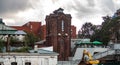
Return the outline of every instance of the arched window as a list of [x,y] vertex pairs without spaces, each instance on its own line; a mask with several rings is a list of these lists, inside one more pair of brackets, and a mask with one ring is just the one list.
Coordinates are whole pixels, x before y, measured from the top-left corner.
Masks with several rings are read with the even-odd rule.
[[31,62],[25,62],[25,65],[31,65]]
[[62,31],[64,31],[64,22],[63,19],[61,25],[62,25],[61,28],[62,26]]
[[12,62],[11,65],[17,65],[17,62]]

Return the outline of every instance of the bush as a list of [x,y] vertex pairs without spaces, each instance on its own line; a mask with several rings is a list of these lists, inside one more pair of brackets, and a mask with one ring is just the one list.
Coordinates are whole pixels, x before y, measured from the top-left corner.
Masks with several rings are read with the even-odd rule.
[[11,52],[29,52],[30,49],[31,51],[31,48],[29,47],[23,47],[20,49],[16,49]]

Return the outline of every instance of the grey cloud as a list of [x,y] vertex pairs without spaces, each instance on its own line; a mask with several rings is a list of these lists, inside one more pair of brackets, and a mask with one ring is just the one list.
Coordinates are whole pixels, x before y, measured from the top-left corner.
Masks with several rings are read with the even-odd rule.
[[105,4],[104,5],[108,7],[111,11],[114,11],[115,9],[115,5],[113,1],[114,0],[105,0],[101,2]]
[[95,1],[93,0],[87,0],[88,4],[88,6],[90,6],[94,7],[95,5]]
[[32,6],[31,5],[29,2],[29,0],[0,0],[0,14],[4,14],[3,15],[7,13],[17,13],[19,11],[25,10],[26,9]]
[[52,0],[53,3],[55,3],[59,0]]
[[93,14],[93,16],[97,14],[105,15],[113,13],[115,10],[115,5],[112,0],[85,0],[87,4],[83,5],[82,3],[81,5],[81,0],[74,0],[73,3],[75,4],[67,5],[67,8],[70,8],[68,9],[72,11],[73,10],[77,11],[76,12],[76,14],[75,14],[78,19],[88,16],[92,16]]
[[[75,0],[74,0],[74,4],[76,5],[71,5],[70,8],[75,10],[76,12],[77,10],[76,16],[79,18],[83,17],[87,15],[90,16],[88,15],[92,15],[96,13],[97,11],[98,10],[94,8],[95,4],[93,0],[87,1],[89,0],[85,1],[89,4],[87,5],[83,5],[79,2],[81,1]],[[91,5],[91,6],[90,7],[90,5]],[[69,7],[69,6],[68,5],[68,7]]]

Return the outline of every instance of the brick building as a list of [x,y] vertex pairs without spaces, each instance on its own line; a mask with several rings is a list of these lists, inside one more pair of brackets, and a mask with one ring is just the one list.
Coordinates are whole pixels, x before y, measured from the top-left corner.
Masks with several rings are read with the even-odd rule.
[[40,38],[40,34],[41,22],[31,21],[21,26],[10,26],[18,30],[24,30],[25,32],[32,33],[36,36]]
[[71,37],[72,39],[76,39],[76,27],[73,25],[71,25]]
[[[41,22],[34,21],[30,21],[30,22],[23,24],[25,25],[19,26],[10,26],[18,30],[22,30],[29,33],[33,33],[34,35],[38,37],[42,40],[45,40],[46,38],[46,25],[41,25]],[[76,27],[73,25],[71,25],[71,38],[74,39],[76,38]]]
[[[45,40],[46,38],[46,25],[42,25],[41,28],[40,32],[41,30],[41,35],[40,35],[42,40]],[[77,37],[76,34],[76,26],[72,25],[71,26],[71,38],[74,39]]]
[[70,44],[71,40],[71,15],[69,14],[65,14],[63,13],[63,9],[59,8],[59,9],[54,11],[53,14],[51,14],[47,16],[46,17],[46,41],[47,43],[46,44],[50,46],[53,46],[53,50],[54,52],[58,52],[59,53],[58,60],[63,60],[61,61],[66,60],[68,60],[68,58],[70,55],[70,48],[71,42]]
[[46,25],[42,25],[41,28],[40,32],[41,30],[41,35],[40,36],[42,40],[45,40],[46,38]]

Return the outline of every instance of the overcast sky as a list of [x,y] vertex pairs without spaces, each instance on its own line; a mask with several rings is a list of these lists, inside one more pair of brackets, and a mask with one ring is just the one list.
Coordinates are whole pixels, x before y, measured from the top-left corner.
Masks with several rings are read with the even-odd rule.
[[17,25],[22,25],[30,21],[41,21],[43,25],[44,23],[45,25],[45,19],[46,15],[48,15],[54,11],[55,10],[61,7],[62,8],[64,9],[64,13],[69,14],[71,14],[72,18],[72,25],[75,25],[77,28],[78,31],[81,27],[83,23],[84,24],[86,22],[90,22],[97,25],[101,24],[103,22],[102,17],[102,16],[106,16],[107,15],[112,16],[116,11],[116,10],[120,8],[120,0],[0,0],[0,18],[4,19],[3,20],[6,24],[7,25],[11,25],[9,26],[14,25],[14,26]]

